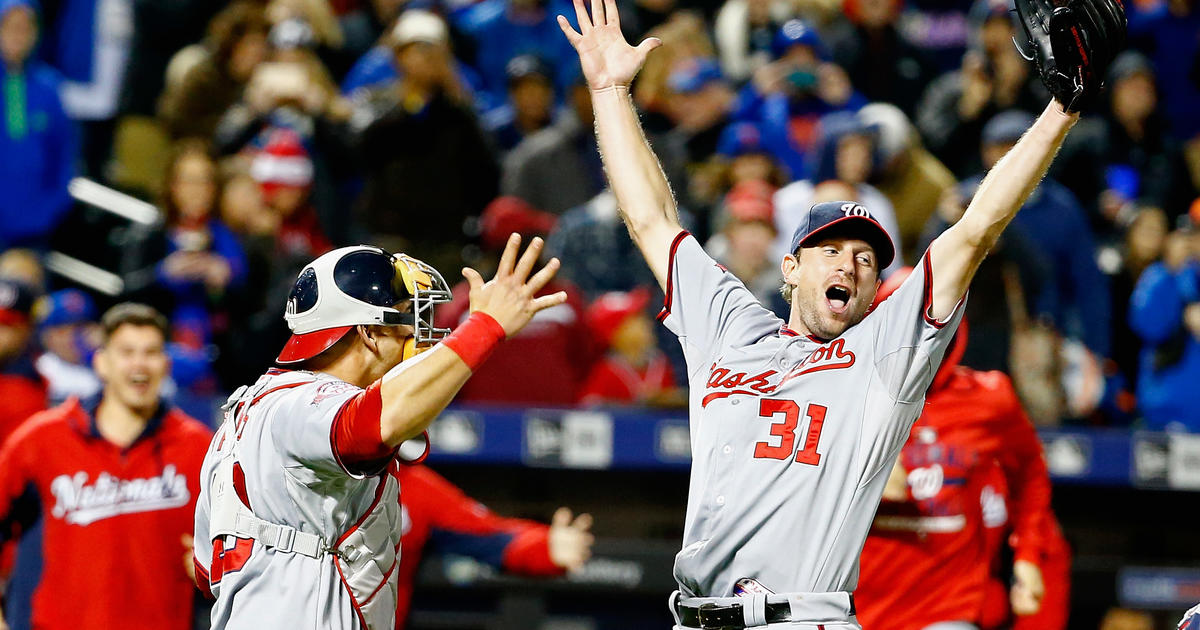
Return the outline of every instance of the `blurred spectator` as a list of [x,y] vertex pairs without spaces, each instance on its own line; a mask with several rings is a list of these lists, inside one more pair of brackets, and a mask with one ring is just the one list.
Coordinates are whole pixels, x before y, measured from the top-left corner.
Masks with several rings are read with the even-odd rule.
[[0,79],[4,83],[6,97],[3,101],[4,130],[0,135],[0,187],[4,192],[0,197],[0,251],[16,246],[44,247],[52,233],[72,207],[66,186],[74,173],[74,163],[79,153],[75,129],[64,113],[59,94],[61,77],[43,62],[30,58],[38,39],[38,14],[34,0],[1,0],[0,5]]
[[729,122],[729,115],[735,102],[736,94],[722,75],[715,59],[705,57],[680,59],[672,69],[667,80],[667,89],[658,106],[658,110],[665,118],[657,129],[652,115],[647,115],[646,132],[652,136],[663,132],[675,134],[682,145],[682,159],[689,164],[699,163],[706,159],[716,150],[722,132]]
[[1194,230],[1178,230],[1169,236],[1165,246],[1163,260],[1150,265],[1138,280],[1129,307],[1129,325],[1145,344],[1142,353],[1137,390],[1138,402],[1148,428],[1155,430],[1182,430],[1200,433],[1200,389],[1195,384],[1200,381],[1200,239]]
[[169,82],[159,102],[158,114],[174,138],[188,137],[211,138],[218,122],[227,109],[241,98],[242,92],[257,66],[267,59],[269,25],[262,7],[246,0],[236,0],[214,18],[209,26],[205,54],[199,62],[187,69],[177,83]]
[[[864,205],[888,233],[895,244],[901,242],[894,209],[888,199],[866,181],[874,168],[875,156],[875,135],[854,113],[840,112],[823,117],[817,130],[811,167],[812,179],[793,182],[776,193],[775,200],[777,236],[772,250],[776,261],[788,254],[792,236],[801,218],[817,200],[819,184],[836,181],[840,186],[825,186],[825,194],[842,194],[846,196],[819,199],[820,201],[837,200],[856,201]],[[899,254],[890,266],[882,272],[883,277],[904,264]]]
[[917,102],[924,87],[939,74],[937,67],[926,51],[912,44],[897,27],[904,0],[845,0],[842,5],[847,18],[844,27],[831,36],[832,57],[846,70],[852,84],[869,100],[886,102],[898,106],[909,116],[914,115]]
[[717,262],[723,265],[748,288],[760,302],[776,312],[786,315],[789,309],[779,292],[780,280],[779,260],[771,255],[771,245],[776,237],[773,200],[774,187],[763,181],[748,180],[737,183],[725,197],[719,213],[720,231],[706,242],[705,249]]
[[[1197,65],[1200,61],[1200,39],[1195,36],[1200,30],[1200,5],[1194,0],[1160,0],[1135,4],[1129,8],[1129,34],[1131,42],[1148,53],[1158,74],[1159,86],[1162,91],[1164,110],[1169,120],[1170,131],[1176,139],[1190,144],[1194,150],[1200,143],[1200,118],[1195,113],[1200,110],[1200,79],[1197,75]],[[1192,170],[1195,185],[1200,186],[1196,170]],[[1194,153],[1190,159],[1197,160],[1200,156]],[[1197,163],[1193,163],[1192,169],[1200,168]]]
[[963,57],[961,70],[941,76],[928,85],[917,108],[915,120],[928,148],[961,179],[980,170],[979,141],[984,124],[997,112],[1013,108],[1031,112],[1040,112],[1050,98],[1031,69],[1032,65],[1021,58],[1012,43],[1014,33],[1012,21],[1005,3],[992,0],[978,0],[972,10],[973,24],[977,25],[978,41]]
[[339,76],[343,75],[350,66],[353,60],[348,51],[344,50],[345,40],[339,21],[329,0],[269,0],[266,6],[266,14],[274,32],[284,26],[293,32],[300,25],[311,31],[313,39],[312,44],[320,58],[321,62]]
[[[518,404],[535,404],[569,406],[574,402],[593,355],[584,321],[584,303],[578,290],[560,274],[538,293],[549,294],[562,290],[568,293],[568,302],[537,314],[526,328],[497,348],[485,364],[478,369],[459,393],[457,400],[464,402]],[[508,238],[515,232],[527,243],[536,236],[545,236],[554,228],[557,217],[537,210],[515,197],[499,197],[488,205],[481,218],[481,259],[470,264],[488,278],[493,274]],[[437,310],[439,325],[453,328],[469,316],[469,284],[463,280],[452,288],[453,301]],[[454,270],[446,269],[448,277]]]
[[867,103],[854,88],[844,70],[830,61],[827,49],[812,26],[801,20],[789,20],[776,34],[772,47],[775,60],[756,71],[753,80],[740,93],[734,115],[737,119],[757,122],[762,130],[764,140],[777,160],[786,166],[793,180],[810,176],[806,160],[816,141],[816,127],[818,119],[827,113],[844,110],[856,110]]
[[[1031,366],[1017,364],[1013,359],[1014,337],[1032,337],[1041,332],[1040,323],[1057,309],[1055,274],[1050,258],[1021,225],[1014,222],[1010,224],[990,253],[980,264],[971,285],[970,297],[966,304],[966,317],[970,318],[973,333],[969,337],[962,364],[978,370],[998,370],[1011,375],[1018,384],[1021,372],[1030,370]],[[915,251],[926,252],[932,240],[961,218],[974,193],[974,183],[966,183],[947,189],[929,221]],[[1043,415],[1036,413],[1023,393],[1022,399],[1034,420],[1043,419]]]
[[103,168],[112,145],[115,118],[129,59],[133,35],[133,0],[64,0],[58,4],[53,22],[48,25],[42,46],[44,58],[63,74],[64,79],[60,91],[64,109],[71,118],[82,122],[82,151],[87,173],[93,178],[104,177]]
[[99,393],[102,385],[92,368],[93,354],[99,345],[101,332],[96,320],[97,314],[92,300],[87,293],[77,289],[63,289],[40,298],[35,309],[40,344],[43,351],[34,364],[47,385],[49,405],[58,405],[70,397],[88,399]]
[[[1096,245],[1084,211],[1070,191],[1052,180],[1045,178],[1033,192],[1012,221],[1012,225],[1020,227],[1049,259],[1053,270],[1051,278],[1058,302],[1051,314],[1056,328],[1067,337],[1080,340],[1096,355],[1107,359],[1111,352],[1111,306],[1108,283],[1096,262]],[[1012,148],[1033,122],[1033,117],[1019,110],[1000,113],[984,127],[982,134],[982,158],[984,169],[989,169]],[[965,183],[978,185],[983,175],[977,175]]]
[[605,185],[604,174],[592,126],[593,117],[590,92],[581,78],[568,89],[568,107],[561,110],[551,126],[526,138],[509,153],[504,160],[501,184],[502,194],[519,197],[535,207],[555,215],[561,215],[570,209],[582,205],[602,191]]
[[250,229],[257,233],[276,230],[279,253],[286,258],[313,257],[332,249],[333,245],[322,230],[310,200],[314,178],[313,162],[296,132],[283,128],[269,130],[264,134],[265,142],[260,148],[247,151],[250,158],[249,174],[260,186],[261,197],[269,208],[268,214],[256,214],[249,220],[262,225]]
[[750,78],[754,72],[771,61],[772,42],[775,35],[784,23],[795,16],[795,7],[793,3],[782,0],[728,0],[722,4],[716,16],[713,28],[722,70],[731,81],[740,83]]
[[894,209],[900,237],[899,249],[908,264],[915,264],[924,251],[918,245],[926,224],[944,195],[957,185],[953,174],[921,145],[919,135],[907,116],[896,106],[886,103],[873,103],[860,110],[859,117],[867,127],[874,129],[877,142],[877,165],[871,180],[878,189],[889,201]]
[[0,400],[5,401],[0,407],[0,444],[31,415],[46,408],[46,385],[34,367],[31,349],[32,325],[30,318],[34,297],[32,291],[22,283],[0,276]]
[[533,55],[521,55],[512,59],[506,67],[508,82],[507,103],[487,113],[483,119],[484,126],[501,150],[507,153],[525,138],[551,124],[554,112],[555,96],[552,72],[545,62]]
[[180,49],[203,38],[207,26],[214,15],[224,7],[224,3],[214,3],[203,0],[174,0],[170,2],[148,2],[135,0],[132,4],[133,19],[131,48],[120,103],[120,111],[124,114],[139,116],[153,116],[156,111],[156,103],[164,87],[168,63]]
[[620,404],[660,404],[683,399],[675,389],[673,372],[668,358],[655,346],[654,323],[646,311],[651,295],[647,289],[638,289],[628,293],[614,292],[601,295],[586,310],[587,323],[593,337],[606,354],[592,368],[579,394],[579,403],[587,405]]
[[1179,146],[1168,134],[1167,122],[1161,114],[1158,105],[1159,90],[1154,71],[1146,58],[1136,52],[1126,51],[1113,64],[1109,72],[1110,100],[1106,154],[1104,158],[1106,187],[1100,198],[1101,209],[1106,219],[1119,222],[1121,210],[1130,202],[1135,201],[1165,209],[1171,219],[1184,213],[1188,204],[1196,197],[1196,191],[1187,175]]
[[[398,10],[390,32],[383,36],[378,43],[360,57],[346,74],[340,85],[342,94],[358,99],[367,91],[393,82],[401,76],[396,56],[399,42],[407,41],[412,30],[421,28],[422,20],[400,19]],[[457,80],[469,94],[477,112],[484,114],[502,105],[505,100],[495,101],[491,95],[483,89],[482,79],[477,71],[457,58],[452,61]],[[412,8],[408,10],[426,13],[423,9]],[[381,0],[372,4],[387,4]]]
[[1121,248],[1102,248],[1099,259],[1104,270],[1109,277],[1112,289],[1113,345],[1112,357],[1127,383],[1136,383],[1138,379],[1138,366],[1142,343],[1130,326],[1128,315],[1130,301],[1138,280],[1149,266],[1161,259],[1169,229],[1169,224],[1165,213],[1161,209],[1152,207],[1143,207],[1135,213],[1125,233]]
[[45,271],[36,252],[32,250],[18,248],[0,251],[0,277],[5,277],[19,282],[30,288],[36,293],[43,292],[46,284]]
[[[211,436],[205,427],[160,399],[160,388],[170,366],[165,350],[167,320],[148,307],[126,303],[113,308],[103,317],[103,344],[95,358],[95,368],[105,383],[101,397],[84,402],[74,399],[32,418],[0,448],[0,542],[21,538],[40,515],[44,526],[41,577],[33,594],[31,628],[111,628],[130,624],[130,606],[135,606],[138,623],[166,630],[189,630],[192,626],[193,585],[188,572],[195,498],[199,493],[199,467]],[[98,575],[122,597],[112,597],[108,589],[95,588]],[[137,554],[130,554],[127,545],[110,544],[119,539],[136,542]],[[31,579],[18,573],[14,581]]]
[[618,213],[616,200],[611,191],[606,190],[591,200],[565,213],[548,239],[546,254],[559,258],[562,264],[557,277],[570,281],[590,300],[610,291],[629,291],[637,287],[656,285],[655,279],[626,232]]
[[365,169],[365,188],[360,199],[360,209],[366,228],[377,242],[390,251],[403,251],[441,269],[456,269],[461,266],[465,219],[478,216],[498,190],[499,168],[467,100],[468,96],[454,74],[445,23],[431,13],[411,10],[402,14],[397,28],[403,31],[403,38],[397,41],[397,57],[402,76],[393,86],[379,90],[355,117],[360,161]]
[[454,26],[473,44],[474,52],[466,56],[483,79],[484,89],[495,103],[503,102],[507,91],[505,68],[514,57],[524,54],[533,54],[545,60],[564,60],[556,69],[555,85],[563,91],[571,85],[579,71],[576,56],[556,22],[556,15],[564,15],[574,27],[576,22],[573,7],[563,0],[482,0],[453,15]]
[[348,240],[356,227],[345,219],[345,195],[351,193],[338,187],[340,183],[359,174],[352,170],[353,156],[345,125],[353,110],[349,101],[339,96],[335,83],[314,50],[315,34],[305,22],[294,19],[276,24],[268,36],[271,47],[269,60],[256,68],[239,101],[228,109],[221,119],[215,132],[215,142],[218,154],[226,155],[245,150],[260,150],[280,133],[297,136],[310,163],[305,196],[310,201],[325,232],[332,239],[340,242]]
[[220,194],[216,166],[202,144],[184,141],[177,147],[167,168],[167,177],[162,204],[166,219],[166,255],[158,266],[159,283],[172,297],[173,339],[184,347],[196,351],[203,350],[229,327],[226,304],[231,292],[242,284],[246,277],[246,257],[234,234],[220,220],[217,205]]

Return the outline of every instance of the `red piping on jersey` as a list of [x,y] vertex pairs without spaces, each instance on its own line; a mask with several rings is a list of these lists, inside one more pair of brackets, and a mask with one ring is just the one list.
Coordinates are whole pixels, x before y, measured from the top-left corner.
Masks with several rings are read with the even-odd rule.
[[365,605],[370,602],[387,583],[390,577],[399,565],[399,561],[394,561],[389,569],[385,574],[379,585],[361,604]]
[[232,472],[234,489],[238,497],[247,508],[252,510],[248,496],[244,471],[239,462],[235,461]]
[[656,319],[661,323],[670,313],[672,300],[673,286],[673,276],[674,260],[679,246],[684,238],[691,234],[686,230],[682,230],[673,240],[669,250],[666,287],[663,307]]
[[[927,249],[923,257],[924,267],[924,301],[921,312],[925,321],[934,327],[940,329],[946,325],[952,317],[948,317],[946,321],[939,321],[930,316],[929,313],[932,306],[932,281],[931,258],[930,249]],[[952,308],[951,315],[958,307],[957,303],[954,310]],[[960,299],[958,304],[962,304],[962,299]]]
[[239,420],[235,419],[235,427],[238,440],[240,438],[245,425],[245,420],[248,420],[249,410],[266,396],[278,391],[296,387],[310,383],[312,381],[305,381],[303,382],[293,383],[281,385],[270,389],[257,396],[247,405],[242,413],[243,420]]
[[760,395],[752,391],[739,390],[733,391],[724,391],[714,392],[707,395],[702,399],[702,408],[707,406],[707,404],[713,400],[725,398],[734,395],[748,395],[756,397]]
[[417,465],[422,463],[427,458],[431,451],[431,441],[427,430],[422,432],[422,435],[425,441],[425,449],[419,457],[414,460],[408,460],[400,457],[398,447],[396,452],[397,456],[394,458],[399,464],[408,465]]
[[358,520],[339,537],[335,543],[335,547],[343,543],[348,536],[360,527],[365,520],[371,513],[381,500],[386,482],[386,478],[381,478],[376,490],[376,494],[371,504],[363,513]]
[[[381,500],[386,482],[386,478],[380,478],[375,496],[371,504],[354,524],[335,542],[334,547],[340,546],[349,535],[358,529],[366,518],[370,515]],[[335,555],[334,565],[338,572],[342,583],[350,596],[351,604],[359,618],[363,628],[367,628],[367,622],[341,568],[338,556]],[[388,580],[385,575],[384,584]]]
[[339,563],[335,560],[334,564],[339,574],[340,580],[350,596],[350,602],[361,624],[364,629],[368,627],[366,620],[354,595],[350,588]]

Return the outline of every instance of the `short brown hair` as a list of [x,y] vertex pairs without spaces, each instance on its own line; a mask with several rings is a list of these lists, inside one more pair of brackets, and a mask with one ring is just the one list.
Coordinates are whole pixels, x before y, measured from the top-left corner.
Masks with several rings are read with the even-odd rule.
[[169,337],[169,324],[167,318],[154,308],[140,303],[125,302],[113,306],[104,313],[100,320],[103,332],[103,345],[107,345],[116,330],[125,325],[155,327],[162,335],[165,342]]

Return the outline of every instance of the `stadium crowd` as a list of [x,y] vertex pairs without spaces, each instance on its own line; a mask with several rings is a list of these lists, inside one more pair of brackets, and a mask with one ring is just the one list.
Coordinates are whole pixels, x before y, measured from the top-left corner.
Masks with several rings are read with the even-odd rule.
[[[547,292],[565,289],[572,296],[498,351],[459,400],[490,403],[679,405],[680,351],[651,320],[662,295],[626,235],[605,183],[591,128],[590,99],[575,56],[553,20],[574,14],[565,0],[237,0],[233,2],[113,0],[0,0],[4,128],[0,138],[0,349],[0,437],[45,404],[100,391],[90,363],[98,343],[98,308],[133,298],[169,314],[171,371],[166,391],[216,399],[266,368],[288,335],[280,312],[300,266],[333,246],[366,242],[426,259],[456,285],[463,264],[488,272],[509,232],[544,235],[564,268]],[[816,200],[855,199],[873,209],[900,248],[895,267],[913,263],[937,234],[958,219],[984,172],[1019,138],[1048,96],[1013,46],[1009,7],[1001,0],[633,0],[622,8],[630,40],[657,35],[663,42],[635,85],[634,97],[693,234],[762,300],[782,312],[778,263],[800,213]],[[1010,373],[1033,420],[1200,431],[1200,350],[1200,10],[1195,0],[1137,0],[1128,6],[1132,45],[1112,66],[1105,97],[1084,118],[976,281],[968,307],[973,334],[963,364]],[[157,221],[130,221],[103,210],[131,203],[121,196],[73,198],[73,178],[86,178],[155,205]],[[450,325],[466,315],[465,282],[439,317]],[[96,280],[97,268],[120,279],[116,289]]]

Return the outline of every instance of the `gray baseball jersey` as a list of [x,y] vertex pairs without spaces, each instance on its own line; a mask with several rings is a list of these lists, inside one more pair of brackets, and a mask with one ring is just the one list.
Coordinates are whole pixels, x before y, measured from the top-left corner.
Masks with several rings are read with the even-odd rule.
[[333,425],[338,412],[362,389],[328,375],[310,372],[271,370],[252,387],[239,389],[227,402],[224,422],[215,435],[201,469],[201,488],[195,520],[195,555],[201,582],[206,579],[216,600],[211,617],[213,629],[355,629],[390,630],[394,627],[397,587],[396,570],[401,531],[397,481],[391,474],[364,476],[344,468],[333,445]]
[[739,593],[738,580],[751,580],[775,593],[817,593],[854,590],[857,582],[859,557],[892,464],[922,409],[925,393],[961,318],[962,303],[944,323],[928,318],[930,272],[928,254],[902,286],[861,322],[829,342],[796,334],[757,301],[741,282],[709,258],[695,238],[684,232],[671,245],[666,303],[659,319],[680,339],[688,366],[692,465],[683,546],[675,561],[675,577],[684,596],[727,597]]

